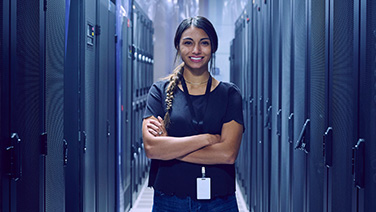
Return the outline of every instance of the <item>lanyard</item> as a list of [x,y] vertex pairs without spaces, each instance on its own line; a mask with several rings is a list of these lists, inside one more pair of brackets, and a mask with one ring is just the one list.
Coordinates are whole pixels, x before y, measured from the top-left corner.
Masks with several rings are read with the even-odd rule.
[[201,118],[199,121],[194,110],[191,98],[189,95],[186,83],[183,76],[181,81],[184,92],[189,108],[192,118],[193,126],[197,129],[199,133],[202,133],[203,131],[203,126],[204,122],[203,120],[204,116],[206,113],[211,86],[212,82],[212,78],[210,74],[209,77],[205,93],[205,106],[203,117],[199,117]]

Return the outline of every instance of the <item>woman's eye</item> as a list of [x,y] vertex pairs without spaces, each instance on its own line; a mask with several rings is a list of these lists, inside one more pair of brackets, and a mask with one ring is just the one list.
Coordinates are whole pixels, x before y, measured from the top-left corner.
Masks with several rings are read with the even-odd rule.
[[202,45],[207,46],[210,44],[208,41],[204,41],[203,40]]
[[182,43],[185,45],[191,45],[193,43],[190,41],[186,41]]

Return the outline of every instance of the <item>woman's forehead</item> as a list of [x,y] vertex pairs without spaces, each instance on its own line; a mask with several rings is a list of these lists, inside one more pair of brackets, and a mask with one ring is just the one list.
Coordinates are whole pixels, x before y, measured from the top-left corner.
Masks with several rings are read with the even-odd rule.
[[195,39],[200,38],[198,39],[207,38],[209,39],[209,38],[206,32],[202,29],[192,26],[188,28],[182,33],[182,35],[181,39],[190,38]]

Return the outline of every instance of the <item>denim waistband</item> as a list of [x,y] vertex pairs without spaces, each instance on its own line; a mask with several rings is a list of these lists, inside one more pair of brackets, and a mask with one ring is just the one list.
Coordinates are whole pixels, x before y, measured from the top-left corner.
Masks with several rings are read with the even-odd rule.
[[168,195],[156,190],[154,191],[153,212],[225,212],[239,212],[236,199],[235,194],[230,195],[223,197],[217,197],[210,200],[197,200],[190,197],[189,196],[184,198],[178,197],[174,195]]

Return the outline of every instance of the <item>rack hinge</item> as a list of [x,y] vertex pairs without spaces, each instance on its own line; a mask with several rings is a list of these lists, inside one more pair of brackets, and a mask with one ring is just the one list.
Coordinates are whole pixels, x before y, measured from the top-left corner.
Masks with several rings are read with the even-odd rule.
[[306,119],[305,123],[304,124],[300,134],[297,140],[296,144],[295,149],[301,150],[306,153],[309,153],[309,147],[308,145],[309,135],[308,133],[310,125],[310,119]]
[[364,188],[365,168],[365,140],[363,139],[359,139],[356,145],[352,148],[353,150],[352,166],[353,168],[353,178],[354,186],[355,186],[360,189],[363,188]]
[[41,137],[41,155],[46,156],[47,154],[48,149],[47,146],[47,133],[45,132],[43,133],[42,133],[40,137]]
[[325,133],[323,137],[323,149],[324,163],[326,167],[330,168],[332,165],[333,144],[333,131],[332,127],[328,127],[326,132]]
[[292,112],[288,118],[288,141],[289,143],[293,143],[294,131],[294,115]]
[[63,166],[67,166],[68,158],[68,144],[66,140],[64,138],[63,141]]
[[282,119],[281,115],[282,117],[282,111],[280,108],[277,112],[277,121],[276,125],[277,123],[276,134],[277,136],[281,136],[281,131]]
[[17,181],[22,175],[22,159],[21,144],[21,140],[18,135],[17,133],[12,133],[11,138],[11,146],[7,147],[6,150],[9,151],[10,159],[10,170],[8,174],[12,180]]

